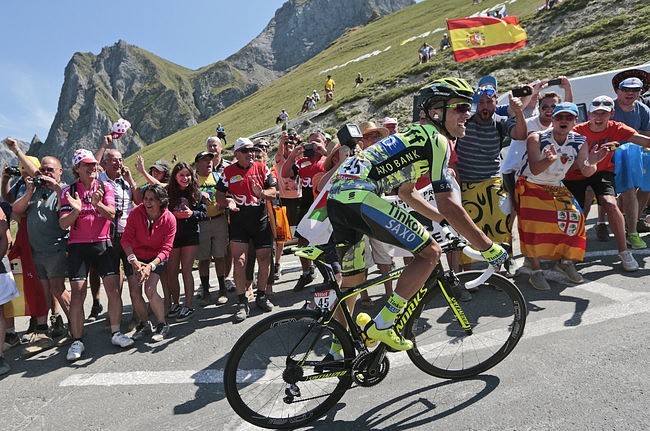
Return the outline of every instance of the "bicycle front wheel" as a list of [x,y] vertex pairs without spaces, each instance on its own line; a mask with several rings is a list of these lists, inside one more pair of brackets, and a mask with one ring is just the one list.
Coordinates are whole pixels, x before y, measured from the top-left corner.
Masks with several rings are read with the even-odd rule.
[[[290,310],[269,316],[249,329],[235,344],[226,362],[224,370],[224,385],[226,397],[234,411],[245,420],[257,426],[275,429],[293,428],[302,426],[326,414],[338,401],[352,384],[350,365],[355,353],[350,337],[343,327],[334,320],[327,325],[318,322],[319,312],[306,310]],[[333,336],[341,342],[346,360],[334,361],[327,357]]]
[[[409,357],[418,368],[431,375],[442,378],[455,379],[470,377],[488,370],[504,359],[516,345],[523,333],[526,317],[526,305],[523,296],[517,287],[504,277],[494,274],[476,292],[472,292],[472,301],[458,303],[460,308],[466,317],[472,330],[467,332],[460,324],[456,316],[439,288],[433,288],[415,310],[405,329],[406,336],[414,340],[414,348],[408,352]],[[458,287],[464,289],[464,283],[476,278],[480,271],[468,271],[457,274],[461,283]]]

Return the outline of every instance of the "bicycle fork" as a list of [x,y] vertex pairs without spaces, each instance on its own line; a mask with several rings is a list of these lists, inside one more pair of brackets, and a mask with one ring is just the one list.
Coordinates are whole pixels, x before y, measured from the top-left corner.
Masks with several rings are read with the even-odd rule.
[[[456,317],[457,320],[467,335],[472,335],[473,331],[471,326],[461,307],[456,298],[448,293],[445,285],[452,287],[459,286],[460,282],[457,276],[451,271],[446,271],[443,276],[443,280],[438,279],[437,282],[443,295],[445,298],[451,310]],[[460,288],[465,288],[464,286]]]

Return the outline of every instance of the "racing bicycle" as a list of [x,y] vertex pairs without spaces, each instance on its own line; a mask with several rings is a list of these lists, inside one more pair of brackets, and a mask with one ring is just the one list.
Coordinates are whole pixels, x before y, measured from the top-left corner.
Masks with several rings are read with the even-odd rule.
[[[382,382],[390,368],[388,345],[369,340],[348,309],[344,301],[364,290],[398,278],[404,268],[400,268],[366,281],[351,289],[342,292],[327,261],[328,246],[298,248],[294,254],[314,261],[325,277],[325,281],[313,296],[318,306],[312,310],[304,308],[280,312],[263,319],[245,332],[231,350],[224,369],[225,394],[233,410],[246,421],[257,426],[275,429],[288,429],[302,426],[325,415],[353,385],[370,387]],[[523,334],[527,312],[524,298],[518,288],[508,279],[498,274],[490,267],[485,271],[467,271],[456,274],[451,270],[445,270],[439,261],[426,282],[408,302],[404,311],[396,318],[395,329],[414,342],[413,348],[406,353],[416,366],[426,373],[439,378],[456,379],[471,377],[490,369],[509,355]],[[445,253],[459,249],[471,257],[482,259],[480,253],[472,249],[461,239],[453,237],[441,246]],[[343,352],[342,359],[335,359],[329,352],[333,336],[340,342]],[[472,289],[471,300],[461,303],[460,289]],[[347,329],[333,317],[338,308],[347,322]]]

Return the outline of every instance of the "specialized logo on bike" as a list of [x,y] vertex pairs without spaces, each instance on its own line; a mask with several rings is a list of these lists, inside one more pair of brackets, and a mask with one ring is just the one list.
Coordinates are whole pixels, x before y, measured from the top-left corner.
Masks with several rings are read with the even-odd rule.
[[575,236],[578,231],[581,219],[580,217],[580,213],[575,211],[571,211],[559,210],[557,213],[557,222],[559,229],[569,236]]

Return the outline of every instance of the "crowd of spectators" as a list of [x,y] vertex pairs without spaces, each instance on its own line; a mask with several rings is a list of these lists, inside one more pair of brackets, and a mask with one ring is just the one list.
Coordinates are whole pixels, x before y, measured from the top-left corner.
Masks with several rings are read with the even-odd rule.
[[[301,246],[310,242],[295,229],[347,156],[363,151],[392,134],[409,132],[395,117],[385,117],[379,126],[369,119],[359,124],[360,138],[353,146],[343,145],[322,130],[308,130],[303,134],[287,126],[288,114],[283,109],[277,121],[283,124],[274,157],[269,157],[270,143],[265,139],[238,138],[234,144],[232,161],[223,158],[225,131],[220,124],[216,136],[210,136],[191,163],[158,160],[146,168],[144,159],[138,156],[135,167],[148,184],[139,187],[109,134],[94,153],[84,148],[75,151],[72,158],[73,184],[63,184],[61,162],[52,155],[37,159],[22,152],[13,138],[5,141],[20,163],[18,170],[4,169],[1,184],[4,211],[0,213],[1,299],[5,304],[15,296],[8,257],[12,242],[8,221],[18,221],[17,246],[23,237],[29,253],[19,255],[24,264],[30,259],[41,286],[39,305],[30,308],[30,326],[23,338],[25,357],[55,346],[55,337],[69,340],[67,359],[74,362],[84,355],[84,322],[98,318],[103,311],[96,277],[105,288],[111,343],[125,349],[138,341],[159,342],[174,335],[170,322],[191,320],[196,310],[193,265],[197,260],[200,284],[197,290],[199,304],[223,306],[236,299],[232,319],[238,323],[249,317],[251,300],[261,312],[273,311],[273,284],[281,277],[281,256],[287,236],[280,237],[273,207],[284,207],[288,226]],[[562,76],[556,80],[562,93],[548,91],[549,78],[532,82],[522,98],[509,95],[507,104],[499,106],[496,81],[477,87],[473,115],[467,114],[464,137],[456,141],[448,164],[460,188],[462,204],[476,225],[492,240],[512,246],[512,233],[515,217],[531,286],[539,290],[551,290],[542,262],[551,260],[553,269],[575,284],[584,280],[577,267],[584,258],[587,243],[585,214],[594,198],[607,216],[624,272],[640,269],[631,251],[647,247],[640,234],[650,231],[644,217],[650,187],[644,173],[650,160],[642,147],[650,148],[650,109],[640,101],[640,95],[650,87],[650,77],[644,71],[630,70],[613,77],[616,100],[604,95],[594,98],[588,105],[588,120],[580,124],[569,80]],[[391,248],[372,238],[350,253],[365,256],[366,269],[375,264],[383,274],[395,266]],[[21,342],[15,330],[15,316],[2,311],[0,318],[0,346],[11,347]],[[300,293],[316,279],[314,269],[309,260],[301,260],[301,272],[293,290]],[[133,309],[133,327],[123,328],[122,281],[126,277]],[[343,279],[344,287],[359,283],[367,276],[367,270]],[[605,221],[596,225],[601,240],[610,240]],[[211,293],[210,270],[213,263],[219,290]],[[87,316],[84,307],[89,285],[94,298]],[[367,294],[361,298],[361,307],[372,308],[373,302]],[[333,93],[334,83],[329,75],[325,93]],[[9,372],[7,362],[0,358],[0,373]],[[387,282],[384,296],[391,297],[392,285]],[[461,292],[458,299],[468,301],[472,297]],[[459,264],[470,269],[473,262],[464,260]],[[500,157],[504,148],[509,147],[505,160]]]

